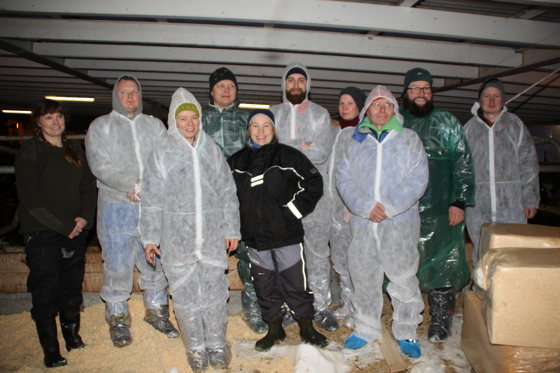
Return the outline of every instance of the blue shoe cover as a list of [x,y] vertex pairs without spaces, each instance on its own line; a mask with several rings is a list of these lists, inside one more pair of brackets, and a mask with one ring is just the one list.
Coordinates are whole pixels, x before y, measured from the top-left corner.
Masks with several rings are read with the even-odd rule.
[[419,345],[417,341],[415,340],[398,340],[399,344],[403,353],[407,355],[412,358],[419,358],[421,355],[421,350]]
[[367,341],[352,334],[347,340],[346,340],[344,348],[355,349],[359,349],[366,345]]

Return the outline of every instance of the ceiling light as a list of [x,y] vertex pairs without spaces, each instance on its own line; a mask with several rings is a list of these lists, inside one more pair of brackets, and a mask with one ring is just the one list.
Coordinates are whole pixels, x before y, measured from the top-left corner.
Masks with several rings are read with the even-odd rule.
[[270,107],[270,105],[264,104],[254,104],[242,103],[237,106],[241,109],[269,109]]
[[89,102],[94,102],[95,99],[94,98],[84,97],[68,97],[50,96],[45,96],[45,98],[58,101],[70,101]]
[[3,113],[16,114],[29,114],[33,113],[31,111],[23,110],[2,110]]

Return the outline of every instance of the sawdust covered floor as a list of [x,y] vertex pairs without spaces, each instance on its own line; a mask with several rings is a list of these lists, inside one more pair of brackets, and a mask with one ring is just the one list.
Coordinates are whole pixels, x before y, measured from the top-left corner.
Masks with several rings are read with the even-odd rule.
[[[129,305],[133,320],[134,343],[122,349],[114,347],[109,338],[108,327],[104,319],[104,303],[87,308],[82,315],[81,334],[87,346],[83,349],[66,352],[59,327],[59,338],[62,354],[68,361],[68,366],[48,370],[43,364],[43,354],[38,341],[34,325],[28,312],[7,316],[0,316],[0,373],[11,372],[106,372],[125,373],[156,372],[169,373],[174,367],[179,372],[190,372],[181,338],[169,339],[142,321],[144,310],[141,295],[133,294]],[[254,350],[254,342],[263,336],[252,333],[238,315],[228,317],[227,338],[232,347],[233,357],[229,372],[265,373],[270,372],[284,373],[296,371],[305,372],[326,372],[317,368],[326,361],[325,356],[332,361],[339,359],[335,372],[390,372],[384,361],[377,342],[370,344],[358,351],[346,350],[342,347],[351,330],[342,327],[335,333],[325,333],[331,342],[327,350],[320,351],[308,345],[301,345],[297,325],[286,327],[287,340],[267,353],[260,353]],[[462,322],[462,296],[458,301],[458,310],[451,339],[445,344],[431,344],[426,341],[426,330],[430,320],[428,312],[424,312],[424,322],[419,329],[419,337],[423,355],[420,359],[411,359],[410,372],[432,372],[457,373],[470,372],[470,368],[460,348],[460,329]],[[390,302],[385,300],[383,322],[389,327],[392,312]],[[177,325],[173,315],[172,322]]]

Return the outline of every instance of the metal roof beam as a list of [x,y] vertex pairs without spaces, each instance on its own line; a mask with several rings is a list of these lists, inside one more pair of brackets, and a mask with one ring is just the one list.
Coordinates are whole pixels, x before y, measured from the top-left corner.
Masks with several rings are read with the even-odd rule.
[[65,43],[33,43],[33,53],[50,57],[56,57],[63,56],[71,58],[97,58],[127,60],[181,61],[186,62],[223,63],[251,65],[280,66],[285,66],[294,61],[298,61],[311,68],[363,71],[402,74],[412,68],[420,66],[429,70],[434,76],[445,77],[476,78],[478,74],[478,67],[443,64],[358,57],[334,56],[324,55],[320,56],[302,53],[287,53],[260,51],[248,51],[229,49],[223,49],[151,46]]
[[483,40],[502,43],[548,46],[557,47],[560,43],[558,23],[453,12],[430,10],[426,9],[341,1],[297,0],[279,0],[269,1],[264,7],[261,0],[209,0],[202,2],[190,2],[183,15],[176,2],[139,2],[135,0],[101,1],[51,0],[47,1],[25,0],[0,0],[0,10],[17,13],[100,16],[111,17],[116,16],[155,19],[182,19],[202,21],[241,22],[260,24],[267,23],[278,23],[292,25],[372,31],[378,30],[403,34],[434,36],[445,36],[451,38]]
[[221,48],[263,50],[309,53],[323,53],[353,56],[389,58],[446,63],[489,65],[511,67],[521,66],[523,59],[521,54],[510,48],[391,37],[308,31],[265,28],[183,24],[175,23],[145,23],[114,21],[65,20],[55,19],[36,19],[31,22],[27,19],[6,17],[1,19],[0,38],[13,38],[40,41],[88,42],[106,44],[128,44],[190,46]]

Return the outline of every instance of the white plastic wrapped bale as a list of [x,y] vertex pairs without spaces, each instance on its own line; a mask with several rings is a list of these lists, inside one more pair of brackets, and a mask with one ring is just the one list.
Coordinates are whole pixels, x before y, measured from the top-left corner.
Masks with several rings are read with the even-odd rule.
[[517,346],[551,348],[560,348],[560,273],[560,249],[510,248],[506,249],[492,250],[484,256],[477,266],[484,274],[483,281],[478,280],[478,285],[483,289],[482,306],[484,318],[488,331],[488,335],[491,343]]

